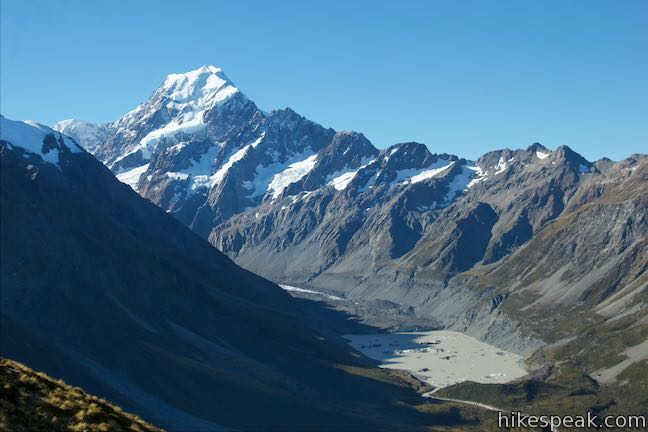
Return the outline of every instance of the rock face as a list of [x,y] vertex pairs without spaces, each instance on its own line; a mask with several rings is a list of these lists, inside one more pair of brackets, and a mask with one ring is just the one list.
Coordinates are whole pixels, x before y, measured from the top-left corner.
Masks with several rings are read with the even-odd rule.
[[[359,133],[328,130],[287,109],[268,113],[260,111],[218,68],[206,67],[188,73],[170,75],[149,100],[107,128],[113,132],[94,153],[123,180],[248,269],[278,282],[336,290],[356,302],[388,301],[421,316],[437,319],[441,324],[463,330],[522,353],[531,353],[547,336],[520,324],[526,316],[505,311],[513,293],[523,288],[520,283],[548,284],[545,300],[522,306],[545,308],[553,301],[567,308],[597,298],[602,302],[643,275],[643,270],[629,274],[616,268],[620,262],[628,269],[641,269],[646,226],[644,202],[624,200],[615,207],[602,207],[588,219],[591,228],[564,222],[602,202],[613,184],[632,180],[634,187],[646,192],[645,155],[637,155],[620,162],[605,160],[592,163],[564,145],[552,151],[536,143],[522,150],[491,151],[473,162],[447,153],[431,153],[423,143],[401,143],[380,151]],[[605,241],[614,231],[623,236],[616,248]],[[487,283],[491,274],[505,274],[507,279],[498,279],[497,288]],[[542,241],[564,223],[564,236]],[[578,239],[570,248],[555,249],[567,238]],[[511,267],[518,257],[524,257],[525,267]],[[535,279],[523,279],[523,274],[533,274]],[[528,261],[532,251],[537,259]],[[584,251],[579,259],[576,250]]]
[[42,125],[12,121],[1,117],[0,134],[1,215],[0,306],[0,356],[12,358],[108,399],[170,430],[219,430],[223,427],[239,430],[303,430],[315,427],[333,430],[426,430],[434,424],[459,425],[464,422],[456,409],[423,414],[407,407],[421,404],[420,396],[395,377],[373,369],[340,340],[327,336],[327,320],[312,317],[320,310],[302,305],[276,285],[241,268],[199,236],[118,181],[107,168],[65,136]]

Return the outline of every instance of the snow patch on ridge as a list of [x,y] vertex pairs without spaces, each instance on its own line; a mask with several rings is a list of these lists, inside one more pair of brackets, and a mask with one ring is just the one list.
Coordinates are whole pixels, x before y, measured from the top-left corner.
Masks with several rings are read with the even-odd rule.
[[332,186],[339,191],[344,190],[356,176],[359,170],[354,170],[352,171],[348,171],[341,174],[337,176],[327,183],[327,185]]
[[203,113],[188,113],[180,120],[175,120],[161,128],[148,133],[145,137],[141,139],[138,149],[142,149],[143,158],[150,159],[151,156],[151,152],[157,148],[157,144],[164,138],[171,138],[180,133],[191,134],[199,131],[205,128],[202,117]]
[[466,189],[470,189],[473,186],[488,179],[488,177],[484,175],[483,171],[479,166],[475,165],[467,165],[464,167],[473,172],[474,177],[470,180],[466,186]]
[[[475,165],[465,165],[461,167],[461,172],[455,175],[451,182],[448,185],[448,191],[445,197],[444,196],[443,206],[449,205],[456,197],[459,193],[467,191],[471,187],[480,182],[486,180],[486,177],[482,177],[482,169]],[[477,174],[476,178],[473,177]]]
[[[72,153],[82,153],[85,151],[68,137],[44,125],[31,121],[15,121],[7,119],[3,116],[0,116],[0,139],[9,142],[14,146],[22,148],[29,152],[40,156],[43,160],[60,168],[60,151],[64,149],[54,148],[48,149],[44,148],[44,141],[48,135],[53,135],[56,141],[56,145],[64,147]],[[63,144],[60,143],[61,137]]]
[[127,171],[117,174],[116,177],[119,181],[126,184],[130,186],[133,190],[138,191],[137,187],[142,174],[143,174],[148,170],[149,164],[147,164],[133,168]]
[[201,189],[210,190],[214,187],[222,182],[229,171],[234,165],[245,157],[250,149],[259,145],[264,138],[265,134],[261,134],[255,141],[240,148],[230,155],[226,162],[223,164],[214,172],[214,166],[219,153],[222,147],[221,143],[212,146],[204,153],[188,168],[179,171],[171,172],[167,172],[166,176],[174,180],[185,181],[190,179],[188,193],[192,194]]
[[542,160],[543,160],[550,156],[551,153],[549,152],[536,151],[535,153],[538,158]]
[[209,178],[214,169],[213,166],[218,154],[221,149],[220,145],[215,145],[211,147],[196,160],[194,162],[190,167],[180,171],[176,174],[187,174],[190,179],[188,194],[193,194],[198,190],[207,188],[210,183]]
[[279,173],[274,175],[268,187],[267,191],[272,194],[273,199],[276,199],[283,191],[287,186],[298,181],[311,171],[315,165],[317,159],[317,155],[312,155],[301,161],[290,164],[288,168]]
[[393,148],[388,154],[384,156],[384,161],[387,162],[391,157],[392,156],[400,150],[400,146],[396,146],[398,147]]
[[449,162],[445,160],[440,160],[435,165],[444,163],[448,163],[445,165],[443,165],[437,168],[427,169],[422,171],[418,174],[411,177],[409,180],[410,183],[413,184],[432,178],[444,172],[450,168],[455,162]]
[[434,177],[450,168],[455,163],[445,159],[439,159],[426,168],[414,168],[399,170],[396,171],[397,176],[391,183],[392,185],[399,184],[414,184]]
[[162,127],[148,133],[145,137],[140,140],[139,144],[132,148],[127,152],[117,158],[111,167],[126,157],[141,150],[143,160],[149,160],[158,148],[161,142],[167,139],[175,138],[179,134],[193,134],[203,130],[207,127],[203,122],[203,112],[195,113],[190,112],[185,114],[181,120],[174,120]]
[[327,182],[327,186],[333,186],[336,190],[340,191],[346,189],[353,179],[355,178],[359,171],[374,163],[377,159],[371,159],[365,163],[365,160],[362,161],[363,165],[356,169],[352,169],[346,168],[342,170],[336,172],[327,176],[326,180]]
[[265,136],[265,131],[258,139],[251,143],[246,145],[231,155],[227,162],[222,165],[213,175],[209,176],[208,184],[209,189],[213,188],[216,185],[221,183],[225,177],[225,176],[234,165],[241,160],[247,155],[250,148],[256,148],[263,140]]
[[508,167],[508,165],[504,159],[503,157],[500,157],[498,161],[497,168],[494,174],[496,175],[501,173],[505,171]]
[[229,157],[227,162],[220,167],[210,178],[209,185],[210,185],[210,189],[217,184],[221,183],[225,176],[233,165],[244,158],[248,151],[252,147],[252,143],[241,148]]
[[244,182],[242,185],[252,192],[247,198],[255,198],[270,193],[273,195],[273,199],[277,198],[289,184],[299,181],[304,176],[314,167],[316,160],[314,152],[310,148],[302,152],[294,155],[284,162],[275,162],[265,166],[259,164],[255,170],[255,176],[253,180]]

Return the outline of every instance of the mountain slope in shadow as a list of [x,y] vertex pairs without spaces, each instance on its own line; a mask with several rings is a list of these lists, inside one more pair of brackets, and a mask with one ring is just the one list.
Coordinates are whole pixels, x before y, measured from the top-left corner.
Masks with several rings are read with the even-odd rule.
[[314,331],[313,316],[276,285],[242,269],[194,233],[116,179],[108,169],[66,137],[40,125],[9,121],[3,117],[0,156],[2,228],[1,255],[1,356],[15,359],[108,399],[161,426],[176,430],[271,429],[366,429],[413,430],[440,423],[452,427],[475,421],[474,412],[466,414],[449,405],[423,403],[418,394],[394,373],[376,369],[349,348]]

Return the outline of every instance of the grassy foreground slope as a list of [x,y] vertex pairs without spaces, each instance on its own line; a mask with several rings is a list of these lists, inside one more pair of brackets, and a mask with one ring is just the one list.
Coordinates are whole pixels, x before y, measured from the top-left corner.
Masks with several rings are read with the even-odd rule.
[[124,412],[121,408],[110,403],[105,400],[89,394],[77,387],[69,386],[60,380],[56,380],[44,373],[35,371],[20,363],[4,358],[0,358],[0,384],[2,388],[0,400],[0,430],[20,432],[47,431],[76,431],[101,432],[108,431],[159,432],[163,430],[146,422],[134,415]]

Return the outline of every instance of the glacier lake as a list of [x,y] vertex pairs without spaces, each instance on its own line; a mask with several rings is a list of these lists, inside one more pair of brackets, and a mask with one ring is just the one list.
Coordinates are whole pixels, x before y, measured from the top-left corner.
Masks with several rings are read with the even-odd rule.
[[379,361],[382,368],[398,369],[407,371],[420,380],[438,389],[465,381],[472,381],[482,383],[505,383],[528,374],[523,365],[523,357],[503,350],[462,333],[444,330],[416,332],[400,332],[380,334],[350,334],[344,336],[352,347],[368,357]]

